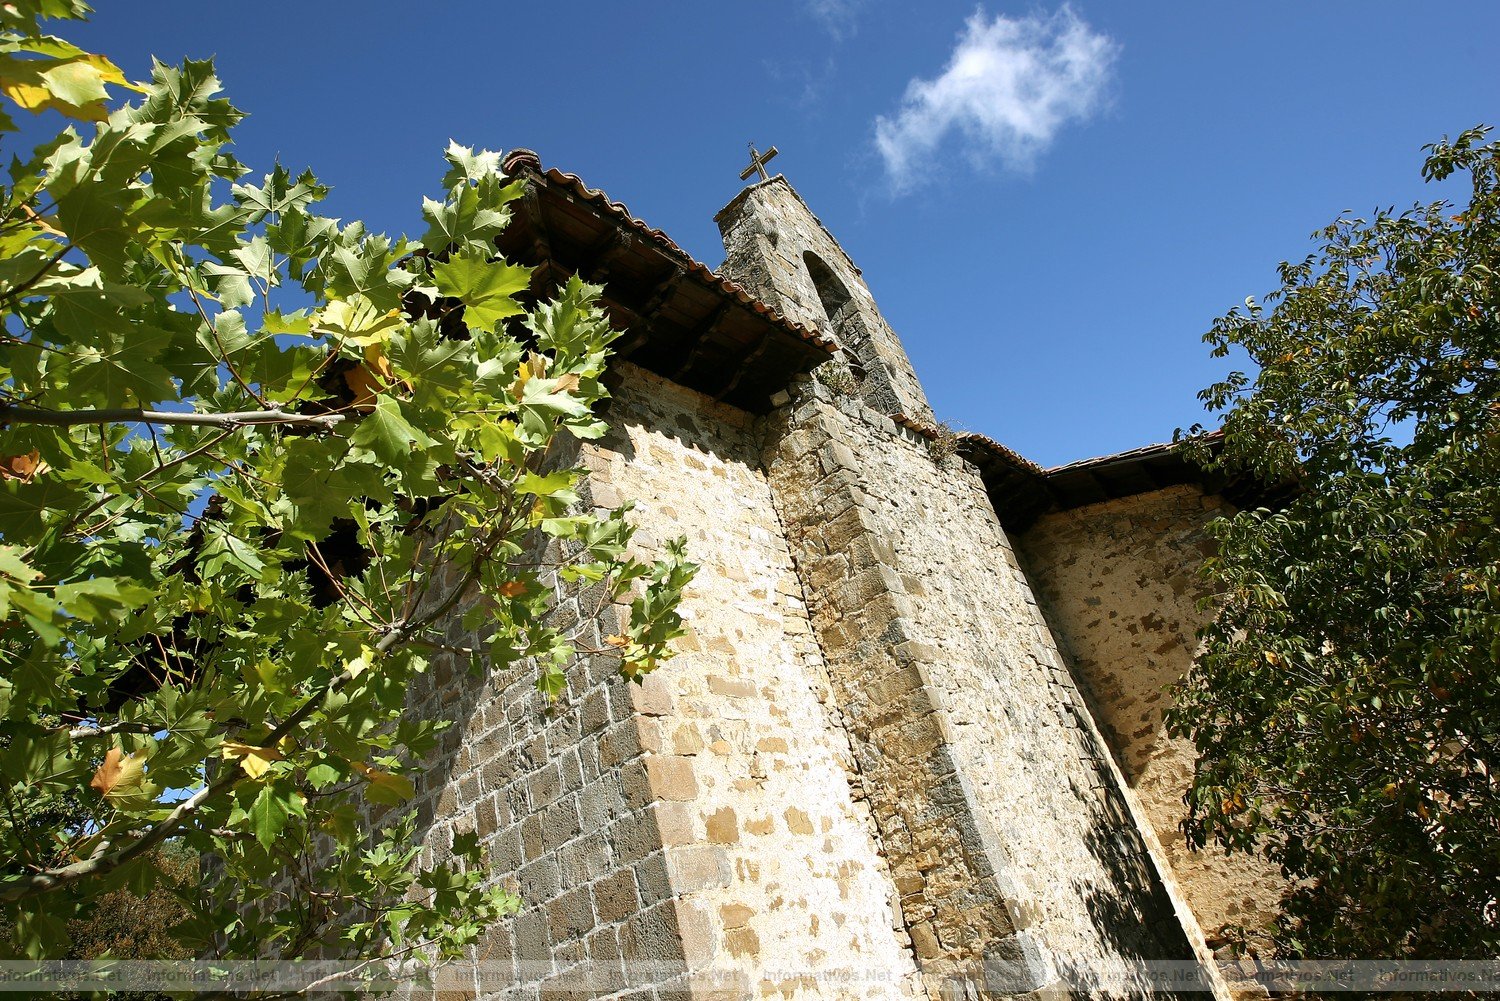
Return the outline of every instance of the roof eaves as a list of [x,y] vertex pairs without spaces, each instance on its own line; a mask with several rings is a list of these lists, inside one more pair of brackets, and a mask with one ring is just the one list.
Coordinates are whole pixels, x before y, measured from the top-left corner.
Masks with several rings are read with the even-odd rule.
[[[1120,452],[1084,459],[1061,465],[1047,468],[1045,471],[1048,476],[1065,473],[1075,472],[1175,454],[1186,444],[1186,440],[1181,441],[1155,443]],[[1208,442],[1211,449],[1219,448],[1223,432],[1216,430],[1202,435],[1199,440]]]
[[818,331],[793,321],[755,297],[741,285],[694,259],[661,230],[651,226],[632,214],[623,203],[613,200],[602,190],[591,188],[577,175],[550,168],[543,170],[535,153],[528,150],[513,150],[505,159],[503,169],[508,176],[518,177],[527,174],[544,183],[560,187],[641,234],[677,259],[680,265],[706,285],[767,319],[798,338],[830,353],[837,350],[837,344]]

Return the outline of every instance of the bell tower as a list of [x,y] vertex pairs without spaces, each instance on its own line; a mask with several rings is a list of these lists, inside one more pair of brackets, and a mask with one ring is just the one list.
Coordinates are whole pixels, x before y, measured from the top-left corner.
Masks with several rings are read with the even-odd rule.
[[723,272],[787,317],[827,334],[839,344],[842,356],[858,383],[858,393],[869,406],[887,414],[899,413],[931,423],[932,410],[899,339],[881,315],[860,271],[783,175],[766,176],[763,165],[775,148],[762,157],[752,149],[752,164],[741,177],[758,171],[763,178],[743,190],[715,216],[727,252]]

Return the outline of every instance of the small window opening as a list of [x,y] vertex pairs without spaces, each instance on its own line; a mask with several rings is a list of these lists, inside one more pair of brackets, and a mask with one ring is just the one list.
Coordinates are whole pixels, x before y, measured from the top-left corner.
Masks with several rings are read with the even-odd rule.
[[836,323],[838,315],[851,300],[850,294],[845,286],[826,264],[812,252],[805,252],[803,256],[805,265],[811,278],[824,311],[831,323]]
[[803,254],[804,264],[812,281],[830,328],[842,348],[855,375],[862,378],[867,370],[862,358],[857,354],[847,329],[848,321],[853,317],[852,298],[845,285],[823,260],[810,251]]

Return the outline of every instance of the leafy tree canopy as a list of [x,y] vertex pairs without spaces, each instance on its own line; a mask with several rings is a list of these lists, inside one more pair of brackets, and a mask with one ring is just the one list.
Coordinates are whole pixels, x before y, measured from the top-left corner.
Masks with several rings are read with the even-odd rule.
[[1177,732],[1192,734],[1201,753],[1186,828],[1193,841],[1264,852],[1298,882],[1286,900],[1278,944],[1291,957],[1492,957],[1500,951],[1500,684],[1500,321],[1500,147],[1479,128],[1427,148],[1426,180],[1469,180],[1473,193],[1461,208],[1444,201],[1365,219],[1343,217],[1316,235],[1320,249],[1303,261],[1282,264],[1279,290],[1220,319],[1206,338],[1219,358],[1240,348],[1259,369],[1254,378],[1238,372],[1200,394],[1210,409],[1224,414],[1222,455],[1208,461],[1275,479],[1299,477],[1305,490],[1282,511],[1245,511],[1215,524],[1219,554],[1207,564],[1219,612],[1205,635],[1207,650],[1170,717]]
[[[58,957],[104,895],[157,886],[162,847],[215,857],[214,877],[173,932],[179,942],[227,956],[454,954],[516,901],[489,883],[474,838],[459,838],[451,857],[421,865],[410,821],[396,808],[413,793],[411,776],[445,724],[404,714],[408,682],[440,657],[496,672],[526,665],[549,696],[563,694],[576,656],[616,656],[627,677],[651,670],[680,630],[676,604],[693,571],[677,541],[652,565],[631,557],[625,508],[596,514],[579,505],[568,440],[596,438],[611,329],[598,305],[599,289],[572,279],[552,301],[526,307],[529,270],[496,258],[494,242],[520,189],[500,172],[498,154],[451,146],[440,195],[422,202],[429,229],[419,240],[393,239],[315,212],[327,189],[310,173],[275,169],[255,179],[228,149],[240,112],[223,98],[209,62],[156,63],[149,83],[131,84],[111,62],[42,31],[42,19],[86,16],[79,0],[9,0],[0,6],[0,88],[14,113],[55,112],[80,122],[12,162],[0,193],[0,790],[0,902],[21,955]],[[623,609],[607,639],[588,621],[564,631],[548,615],[555,602],[584,587],[600,607]],[[15,139],[14,118],[0,114],[0,136]],[[455,619],[482,645],[453,640]]]

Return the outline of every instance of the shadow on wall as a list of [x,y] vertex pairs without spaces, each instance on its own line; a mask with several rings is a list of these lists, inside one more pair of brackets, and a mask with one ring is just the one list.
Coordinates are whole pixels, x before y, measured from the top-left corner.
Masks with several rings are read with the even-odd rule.
[[[1084,846],[1109,876],[1109,886],[1131,886],[1141,895],[1139,906],[1127,906],[1119,895],[1088,886],[1081,887],[1080,896],[1097,929],[1119,955],[1194,961],[1194,950],[1176,914],[1175,907],[1137,831],[1135,821],[1119,791],[1107,786],[1105,794],[1091,812],[1091,821],[1082,834]],[[1079,733],[1095,760],[1102,762],[1109,751],[1095,735],[1085,729]],[[1164,991],[1166,995],[1202,999],[1203,992],[1189,990],[1182,992]]]

